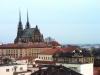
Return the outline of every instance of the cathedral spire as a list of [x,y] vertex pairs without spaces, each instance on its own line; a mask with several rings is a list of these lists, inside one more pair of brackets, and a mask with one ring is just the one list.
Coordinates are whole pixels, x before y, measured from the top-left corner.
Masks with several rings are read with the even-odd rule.
[[17,33],[17,37],[15,39],[14,43],[18,43],[20,37],[21,37],[23,30],[23,26],[21,20],[21,13],[19,8],[19,20]]
[[21,13],[19,8],[19,22],[21,22]]
[[28,8],[27,11],[27,17],[26,28],[25,26],[26,29],[30,28],[29,20],[28,13]]
[[27,22],[29,22],[28,13],[28,8],[27,11]]
[[18,26],[19,28],[23,28],[21,20],[21,12],[19,7],[19,22]]

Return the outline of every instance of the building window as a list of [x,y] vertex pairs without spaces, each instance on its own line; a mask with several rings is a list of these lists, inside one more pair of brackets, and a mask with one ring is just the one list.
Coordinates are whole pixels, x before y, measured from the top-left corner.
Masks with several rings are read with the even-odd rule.
[[9,69],[6,69],[6,72],[9,72]]
[[52,61],[52,56],[51,59]]
[[23,67],[21,67],[20,70],[23,70]]
[[49,56],[48,59],[49,61]]
[[46,59],[47,61],[47,56]]

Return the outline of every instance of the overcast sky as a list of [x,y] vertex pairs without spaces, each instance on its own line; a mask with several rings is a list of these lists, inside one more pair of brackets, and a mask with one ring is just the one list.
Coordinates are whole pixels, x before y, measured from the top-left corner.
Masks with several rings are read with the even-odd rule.
[[5,43],[13,43],[14,40],[17,34],[17,28],[19,20],[19,7],[21,11],[21,18],[24,29],[25,27],[27,16],[27,8],[28,10],[29,16],[29,20],[31,27],[35,27],[37,24],[40,29],[41,33],[43,33],[44,37],[45,38],[49,36],[53,38],[57,41],[62,44],[100,44],[100,0],[0,0],[0,42]]

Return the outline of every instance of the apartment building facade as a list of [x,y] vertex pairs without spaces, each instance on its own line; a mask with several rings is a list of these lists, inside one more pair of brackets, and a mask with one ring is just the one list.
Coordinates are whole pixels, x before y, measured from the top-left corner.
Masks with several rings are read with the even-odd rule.
[[3,55],[7,55],[11,57],[9,58],[15,58],[29,56],[33,56],[37,57],[38,55],[38,54],[47,49],[52,49],[52,45],[48,44],[41,43],[39,44],[12,44],[0,45],[0,55],[2,56]]

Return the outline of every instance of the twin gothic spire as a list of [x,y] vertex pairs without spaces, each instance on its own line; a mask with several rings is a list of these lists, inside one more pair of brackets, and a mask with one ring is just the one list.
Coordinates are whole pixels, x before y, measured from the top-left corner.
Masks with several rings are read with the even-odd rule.
[[[30,28],[29,20],[28,13],[28,9],[27,11],[27,20],[25,28],[26,29]],[[24,26],[22,26],[21,17],[21,13],[19,8],[19,25],[17,26],[22,27]]]
[[21,13],[19,8],[19,22],[21,22]]
[[29,20],[28,13],[28,9],[27,12],[27,17],[26,28],[25,26],[26,29],[30,28]]

